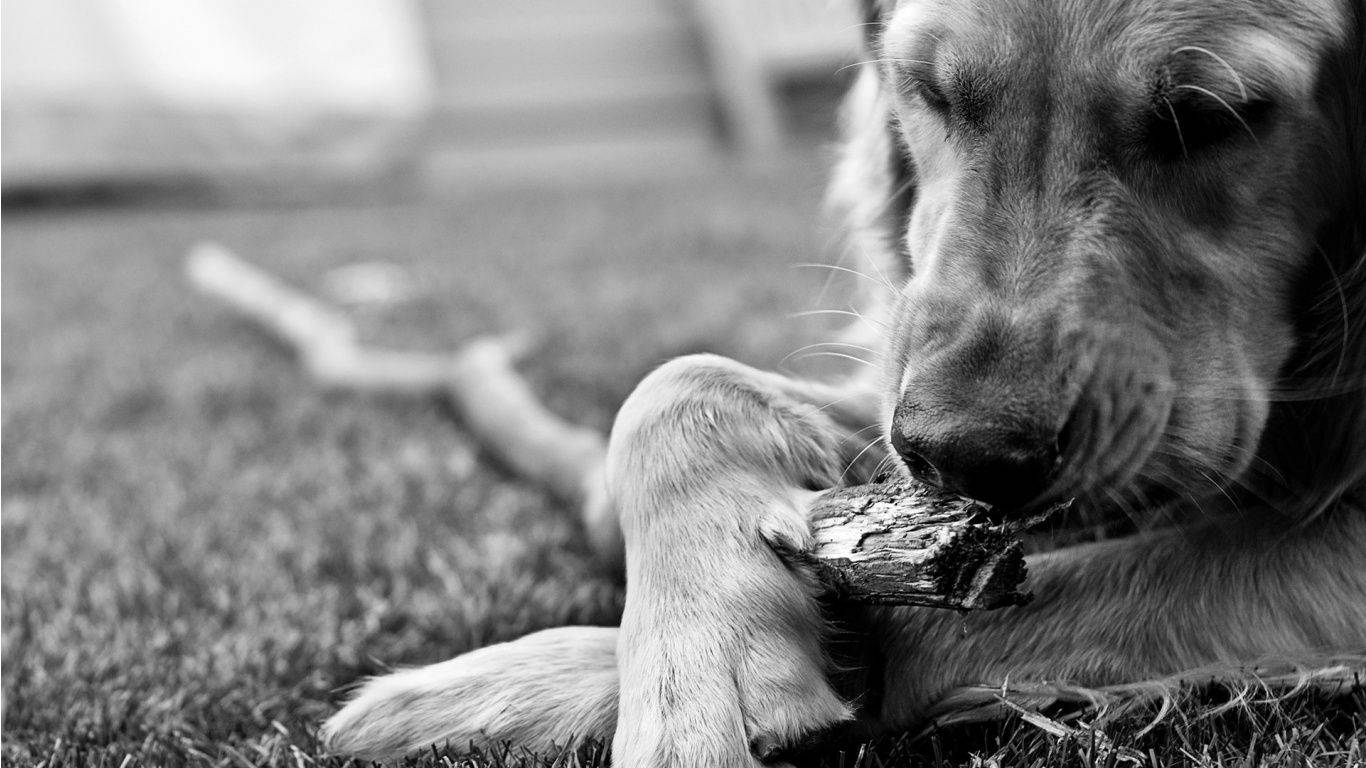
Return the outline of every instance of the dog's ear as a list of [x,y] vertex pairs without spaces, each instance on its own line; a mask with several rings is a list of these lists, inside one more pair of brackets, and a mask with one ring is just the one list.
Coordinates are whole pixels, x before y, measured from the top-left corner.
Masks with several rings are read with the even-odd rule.
[[1307,344],[1304,370],[1310,383],[1326,390],[1327,398],[1310,400],[1308,413],[1299,413],[1301,429],[1320,436],[1319,449],[1308,457],[1315,467],[1311,477],[1315,489],[1355,496],[1358,505],[1366,494],[1366,212],[1366,6],[1358,0],[1345,0],[1348,23],[1346,38],[1326,56],[1320,67],[1317,99],[1325,116],[1328,135],[1320,191],[1333,213],[1319,231],[1316,241],[1320,258],[1311,260],[1314,296],[1305,305],[1304,322]]
[[1314,252],[1307,259],[1296,309],[1298,348],[1280,384],[1286,396],[1273,407],[1262,448],[1263,466],[1275,471],[1272,485],[1289,498],[1287,509],[1324,510],[1345,496],[1359,504],[1366,500],[1366,214],[1366,61],[1366,7],[1357,0],[1343,0],[1348,21],[1346,38],[1327,52],[1320,64],[1315,98],[1323,118],[1322,135],[1314,139],[1310,173],[1317,183],[1316,193],[1305,200],[1330,212],[1316,234]]
[[914,199],[915,176],[912,163],[902,143],[891,101],[877,62],[888,3],[883,0],[861,0],[865,50],[854,81],[841,109],[842,151],[828,191],[827,203],[846,228],[849,243],[862,269],[872,269],[888,277],[906,274],[909,262],[905,257],[905,234],[910,207]]

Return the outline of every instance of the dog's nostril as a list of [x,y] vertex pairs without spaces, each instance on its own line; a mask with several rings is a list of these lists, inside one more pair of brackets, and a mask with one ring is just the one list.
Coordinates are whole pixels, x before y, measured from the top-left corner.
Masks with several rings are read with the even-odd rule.
[[1037,501],[1047,489],[1056,463],[1056,454],[1051,450],[1024,452],[1007,452],[964,461],[956,474],[946,481],[948,485],[963,494],[1000,508],[1018,509]]
[[936,468],[929,460],[915,449],[913,441],[898,433],[894,433],[892,439],[893,446],[912,475],[923,482],[942,487],[942,481]]
[[1046,491],[1059,458],[1059,448],[1057,439],[1026,441],[1017,436],[990,430],[971,431],[959,429],[933,436],[912,436],[901,430],[893,430],[892,444],[913,476],[924,481],[998,507],[1010,509],[1022,508],[1035,501]]

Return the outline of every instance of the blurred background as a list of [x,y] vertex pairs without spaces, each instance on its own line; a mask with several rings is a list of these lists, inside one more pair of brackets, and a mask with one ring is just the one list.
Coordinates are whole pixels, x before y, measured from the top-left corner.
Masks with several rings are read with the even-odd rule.
[[9,198],[53,189],[193,181],[218,185],[335,184],[403,177],[421,183],[503,182],[693,170],[718,161],[771,159],[793,143],[828,135],[841,66],[855,60],[859,34],[853,2],[834,0],[112,0],[7,0],[3,8],[3,186]]
[[840,261],[840,239],[820,214],[837,102],[859,31],[843,0],[4,0],[1,6],[3,189],[3,504],[0,570],[3,624],[3,763],[16,766],[343,765],[320,754],[314,731],[358,679],[396,665],[429,663],[552,625],[616,623],[621,611],[622,583],[593,559],[573,510],[491,458],[440,398],[326,392],[261,325],[209,298],[186,279],[186,256],[204,241],[342,314],[369,346],[448,353],[480,335],[524,331],[534,342],[517,369],[556,415],[601,431],[642,374],[672,356],[706,349],[769,368],[847,367],[860,350],[805,345],[835,338],[859,278],[813,265]]

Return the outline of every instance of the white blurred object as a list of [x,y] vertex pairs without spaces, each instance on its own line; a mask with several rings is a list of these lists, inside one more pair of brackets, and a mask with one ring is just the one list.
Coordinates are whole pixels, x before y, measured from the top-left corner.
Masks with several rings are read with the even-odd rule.
[[355,263],[329,270],[322,278],[322,291],[327,298],[334,302],[342,304],[368,306],[382,306],[395,304],[411,299],[416,293],[415,283],[404,268],[391,262],[372,261]]
[[863,27],[854,2],[847,0],[692,0],[705,36],[716,85],[736,139],[744,149],[754,154],[772,154],[780,148],[785,137],[777,88],[785,78],[815,75],[828,78],[842,66],[855,62],[860,51]]
[[438,108],[430,136],[429,179],[439,185],[565,182],[638,179],[701,171],[720,159],[713,94],[687,5],[677,0],[423,0],[438,88]]
[[434,88],[417,13],[409,3],[398,0],[6,0],[0,6],[0,53],[3,57],[3,183],[6,188],[38,184],[267,174],[288,180],[298,172],[333,177],[376,172],[415,150],[414,139],[433,103]]

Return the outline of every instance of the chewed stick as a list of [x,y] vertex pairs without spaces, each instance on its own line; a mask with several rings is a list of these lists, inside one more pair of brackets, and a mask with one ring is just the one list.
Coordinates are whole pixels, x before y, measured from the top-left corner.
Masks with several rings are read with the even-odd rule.
[[[896,605],[916,605],[964,610],[998,608],[1026,603],[1030,596],[1020,588],[1027,572],[1017,526],[988,522],[988,506],[908,480],[900,479],[890,482],[835,489],[817,497],[810,514],[814,546],[802,553],[781,552],[809,567],[837,599],[848,602]],[[1031,523],[1055,510],[1031,518]]]

